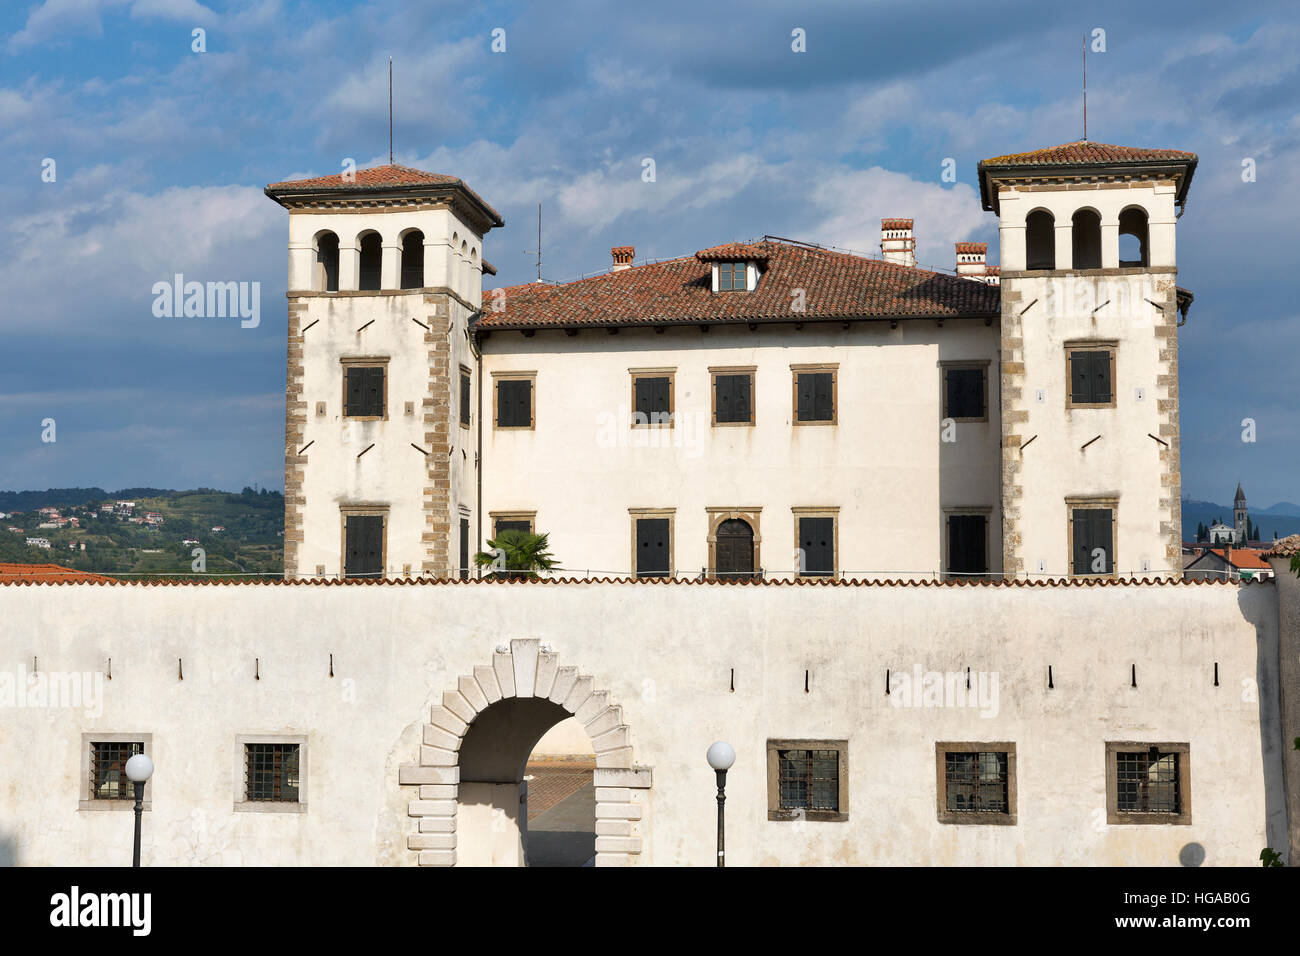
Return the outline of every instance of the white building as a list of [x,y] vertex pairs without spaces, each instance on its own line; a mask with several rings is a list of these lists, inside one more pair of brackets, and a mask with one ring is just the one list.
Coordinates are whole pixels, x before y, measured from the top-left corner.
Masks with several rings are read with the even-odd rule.
[[1177,576],[1181,564],[1177,333],[1192,296],[1176,288],[1175,223],[1197,163],[1194,154],[1080,142],[981,162],[983,204],[998,216],[1001,267],[991,274],[982,243],[958,243],[954,275],[917,268],[912,219],[882,221],[882,258],[868,258],[772,238],[703,248],[691,257],[636,266],[632,247],[616,247],[609,273],[561,285],[535,283],[482,293],[482,238],[501,218],[459,179],[393,166],[266,187],[289,212],[289,405],[286,447],[286,573],[289,577],[464,575],[498,529],[544,530],[566,573],[587,576],[938,577]]

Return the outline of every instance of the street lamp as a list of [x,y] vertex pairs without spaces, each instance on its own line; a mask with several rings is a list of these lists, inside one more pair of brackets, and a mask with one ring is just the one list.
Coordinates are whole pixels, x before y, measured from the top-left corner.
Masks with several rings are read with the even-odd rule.
[[141,753],[128,758],[125,769],[128,778],[133,782],[135,799],[134,807],[135,819],[134,834],[133,867],[140,867],[141,843],[141,828],[143,805],[144,786],[153,773],[154,767],[152,760],[148,755]]
[[710,746],[707,752],[707,759],[710,766],[715,770],[718,788],[717,801],[718,806],[717,867],[725,867],[724,832],[724,812],[726,773],[733,764],[735,759],[734,749],[727,742],[717,741]]

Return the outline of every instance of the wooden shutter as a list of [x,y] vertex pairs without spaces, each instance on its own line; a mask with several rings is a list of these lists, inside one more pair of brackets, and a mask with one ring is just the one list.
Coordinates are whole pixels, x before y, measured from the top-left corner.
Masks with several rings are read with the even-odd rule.
[[358,416],[362,414],[364,390],[364,368],[350,366],[345,368],[346,401],[345,416]]
[[501,380],[497,382],[498,394],[497,424],[501,427],[528,427],[532,426],[531,391],[532,381],[525,379],[520,380]]
[[1071,355],[1071,401],[1076,404],[1090,403],[1091,385],[1089,353],[1081,351],[1073,351]]
[[1071,351],[1071,401],[1076,404],[1109,404],[1112,400],[1111,363],[1111,353],[1107,350]]
[[460,539],[459,554],[459,574],[461,581],[469,578],[469,522],[467,518],[461,518],[459,522]]
[[808,575],[834,575],[834,519],[830,517],[803,517],[799,519],[800,534],[800,546],[803,551],[804,565],[801,573]]
[[954,574],[982,574],[987,572],[987,522],[983,515],[950,515],[948,519],[948,572]]
[[748,423],[751,419],[750,406],[750,376],[746,374],[715,375],[715,394],[716,421],[729,423],[742,422]]
[[462,372],[460,378],[460,423],[466,426],[470,425],[471,419],[471,377],[466,373]]
[[381,366],[363,368],[364,378],[363,416],[382,417],[384,413],[384,382],[385,368]]
[[635,380],[635,400],[638,424],[662,423],[668,421],[665,417],[669,412],[670,379],[666,377],[640,377]]
[[494,536],[508,530],[513,530],[528,533],[531,531],[530,522],[527,520],[513,520],[497,519],[495,523],[495,529]]
[[665,518],[641,518],[636,521],[637,537],[637,559],[636,572],[638,576],[661,576],[669,574],[669,520]]
[[[1074,509],[1073,516],[1074,553],[1073,574],[1109,573],[1113,571],[1113,518],[1111,509]],[[1100,571],[1093,571],[1093,551],[1101,548],[1105,557],[1104,564]]]
[[833,402],[832,375],[828,373],[818,373],[813,376],[815,392],[814,409],[814,420],[821,421],[831,421],[834,416]]
[[1093,382],[1092,386],[1093,402],[1105,404],[1112,401],[1112,391],[1110,358],[1111,354],[1107,351],[1092,352],[1092,366],[1091,373]]
[[380,515],[350,515],[346,517],[345,550],[345,577],[379,577],[382,573],[383,519]]
[[985,415],[984,396],[984,374],[981,368],[950,368],[945,370],[946,392],[946,416],[953,418],[979,418]]

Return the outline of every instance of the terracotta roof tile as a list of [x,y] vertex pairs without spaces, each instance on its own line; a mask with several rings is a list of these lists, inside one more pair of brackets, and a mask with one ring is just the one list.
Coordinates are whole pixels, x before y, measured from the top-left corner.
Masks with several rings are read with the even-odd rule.
[[356,171],[346,180],[343,173],[311,178],[273,183],[266,186],[264,192],[273,198],[285,197],[322,192],[336,192],[343,194],[362,192],[376,193],[422,187],[435,187],[456,188],[462,190],[487,214],[493,225],[505,225],[499,213],[489,205],[459,177],[433,173],[396,164],[389,164]]
[[267,190],[282,191],[336,189],[340,190],[377,189],[424,185],[455,185],[463,182],[457,177],[433,173],[399,165],[385,165],[355,171],[353,181],[345,180],[343,173],[326,176],[274,183],[267,186]]
[[1262,552],[1251,549],[1228,548],[1225,558],[1225,549],[1210,549],[1212,553],[1239,569],[1271,570],[1271,566],[1266,561],[1262,560]]
[[1264,553],[1263,557],[1290,557],[1300,554],[1300,534],[1294,534],[1275,541],[1269,550]]
[[107,583],[115,580],[106,576],[50,564],[32,564],[0,563],[0,583],[34,582],[89,583]]
[[728,243],[698,251],[694,256],[701,262],[747,260],[753,260],[764,261],[771,257],[771,243],[767,242],[757,243]]
[[[999,315],[999,288],[959,277],[865,257],[786,242],[766,241],[713,247],[689,257],[634,267],[564,284],[533,283],[496,290],[494,305],[479,316],[478,329],[509,329],[828,320],[840,319],[974,316],[990,319]],[[743,250],[746,258],[762,258],[767,265],[755,290],[712,293],[710,258],[741,254],[730,250]],[[796,288],[804,290],[802,312],[791,311]]]
[[1129,147],[1098,143],[1085,140],[990,158],[980,162],[980,167],[999,166],[1075,165],[1145,162],[1196,161],[1198,157],[1194,153],[1170,149],[1157,149]]

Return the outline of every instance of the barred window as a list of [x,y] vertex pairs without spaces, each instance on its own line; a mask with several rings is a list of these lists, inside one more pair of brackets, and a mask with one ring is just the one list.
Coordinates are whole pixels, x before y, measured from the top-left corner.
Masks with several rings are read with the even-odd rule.
[[781,809],[838,810],[838,791],[839,785],[838,752],[834,750],[785,750],[779,752],[780,768],[779,775],[780,803]]
[[1157,747],[1145,752],[1121,751],[1116,755],[1117,785],[1117,808],[1120,812],[1176,814],[1181,812],[1179,780],[1180,761],[1178,753],[1159,753]]
[[92,742],[90,758],[90,795],[93,800],[115,800],[134,799],[134,788],[125,771],[126,762],[130,757],[143,752],[143,742]]
[[300,745],[280,743],[245,743],[246,785],[246,800],[251,801],[280,802],[295,803],[299,801],[299,767]]
[[1007,752],[950,752],[945,754],[946,807],[949,812],[1008,813],[1008,773]]
[[1107,823],[1114,825],[1141,825],[1145,824],[1190,825],[1192,821],[1190,747],[1186,742],[1122,742],[1106,742],[1106,759]]

